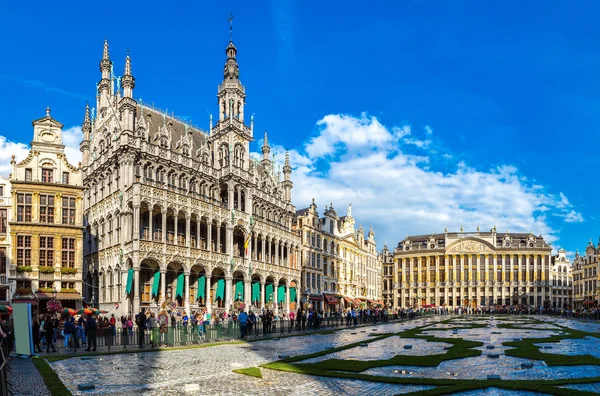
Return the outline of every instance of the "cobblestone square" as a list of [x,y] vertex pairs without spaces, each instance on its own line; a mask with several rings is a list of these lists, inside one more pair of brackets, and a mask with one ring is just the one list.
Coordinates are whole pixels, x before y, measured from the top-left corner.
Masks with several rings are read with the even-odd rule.
[[[290,395],[313,394],[384,395],[401,394],[433,389],[436,385],[411,383],[399,384],[362,380],[361,374],[385,378],[453,380],[458,383],[462,380],[485,380],[497,375],[503,380],[546,380],[600,377],[600,366],[593,364],[570,366],[549,366],[542,360],[534,360],[506,355],[506,351],[515,348],[501,344],[516,339],[534,338],[539,339],[570,330],[555,325],[598,333],[600,324],[536,316],[537,327],[548,330],[531,330],[526,322],[505,320],[501,321],[461,318],[436,317],[336,331],[331,334],[315,334],[237,344],[215,346],[203,348],[96,356],[84,360],[76,357],[54,362],[50,365],[73,394],[126,394],[166,395],[185,394],[186,385],[197,384],[201,389],[186,394],[217,394]],[[334,378],[326,375],[312,375],[261,368],[262,379],[234,373],[233,370],[259,366],[278,361],[289,356],[299,358],[291,367],[306,367],[333,359],[370,362],[390,359],[400,354],[419,358],[446,353],[452,344],[434,340],[454,337],[466,340],[480,341],[485,345],[473,348],[482,355],[444,361],[435,366],[385,365],[368,369],[358,373],[345,373],[347,378]],[[549,343],[540,343],[543,353],[578,354],[586,351],[594,356],[599,355],[594,336]],[[482,390],[455,393],[468,395],[543,394],[523,391],[513,392],[491,386]],[[597,392],[600,379],[589,383],[563,385],[568,390]],[[96,390],[87,392],[78,390],[77,385],[91,380],[96,384]],[[400,334],[408,330],[423,332],[413,338],[403,338]],[[321,355],[302,360],[302,356],[316,353]],[[524,368],[521,363],[533,363],[532,367]],[[498,325],[514,325],[516,328],[502,328]],[[548,344],[553,345],[556,350],[542,348]],[[492,352],[499,355],[494,360],[488,356]],[[470,323],[485,327],[468,328]],[[455,330],[458,334],[453,334],[452,327],[463,327]],[[418,338],[433,336],[429,341]],[[341,348],[329,353],[330,348]],[[411,349],[404,348],[410,343]]]

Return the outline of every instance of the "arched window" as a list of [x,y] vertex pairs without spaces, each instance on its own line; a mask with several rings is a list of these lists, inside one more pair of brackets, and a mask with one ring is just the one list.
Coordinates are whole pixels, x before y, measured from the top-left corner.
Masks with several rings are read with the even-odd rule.
[[169,148],[169,144],[168,139],[166,136],[162,136],[160,139],[160,147],[165,148]]

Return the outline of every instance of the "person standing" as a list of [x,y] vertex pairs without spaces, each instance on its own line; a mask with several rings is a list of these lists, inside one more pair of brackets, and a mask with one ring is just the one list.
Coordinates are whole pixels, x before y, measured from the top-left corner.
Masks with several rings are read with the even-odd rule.
[[241,339],[245,339],[246,338],[246,334],[248,318],[248,314],[244,311],[242,311],[238,316],[238,321],[240,328]]
[[54,345],[54,321],[50,315],[49,314],[46,318],[45,323],[45,331],[47,344],[46,353],[50,353],[50,348],[51,346],[53,352],[57,352]]
[[32,326],[32,333],[34,345],[34,353],[38,353],[37,352],[41,353],[40,340],[41,326],[40,328],[39,318],[36,316],[34,319]]
[[139,343],[139,347],[142,348],[144,344],[146,316],[144,312],[144,311],[143,307],[141,311],[138,315],[137,314],[136,323],[138,327]]
[[[90,349],[95,352],[97,347],[97,332],[98,324],[96,320],[93,315],[90,315],[88,320],[86,326],[88,336],[88,340],[87,349],[84,351],[90,351]],[[93,349],[92,347],[93,344]]]

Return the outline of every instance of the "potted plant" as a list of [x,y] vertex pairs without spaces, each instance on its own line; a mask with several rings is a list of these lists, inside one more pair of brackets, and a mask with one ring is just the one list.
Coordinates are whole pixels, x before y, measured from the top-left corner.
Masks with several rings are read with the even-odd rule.
[[40,273],[47,274],[52,274],[55,272],[55,268],[51,266],[41,266],[43,267],[39,267],[39,269]]
[[54,312],[62,311],[62,306],[59,300],[52,299],[47,302],[46,307],[47,311],[51,313],[56,313]]
[[30,266],[17,266],[16,269],[17,273],[31,272],[32,271],[32,267]]
[[77,273],[77,269],[75,268],[65,267],[61,267],[61,274],[68,275],[73,275]]

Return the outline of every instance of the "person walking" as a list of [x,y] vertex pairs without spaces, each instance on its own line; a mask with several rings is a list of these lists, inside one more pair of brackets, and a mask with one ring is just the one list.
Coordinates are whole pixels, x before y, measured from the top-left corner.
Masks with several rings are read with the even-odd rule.
[[[95,352],[97,347],[97,334],[98,324],[94,316],[90,315],[88,320],[86,326],[88,337],[88,342],[86,351],[90,351],[90,350]],[[92,347],[93,344],[93,349]]]

